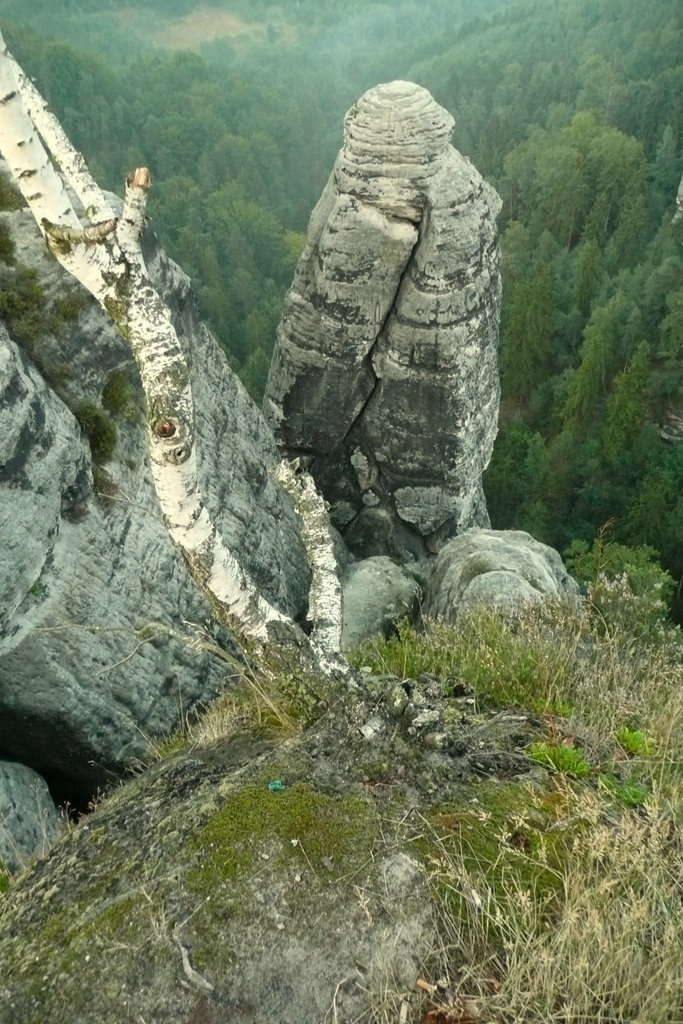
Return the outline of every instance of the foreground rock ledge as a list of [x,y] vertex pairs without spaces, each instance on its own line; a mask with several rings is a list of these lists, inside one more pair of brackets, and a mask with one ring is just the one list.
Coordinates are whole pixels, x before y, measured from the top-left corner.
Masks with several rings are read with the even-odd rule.
[[[410,1004],[410,1020],[424,1019],[414,981],[421,976],[441,977],[448,969],[438,958],[437,908],[428,884],[430,847],[424,844],[436,812],[453,806],[461,816],[531,767],[522,751],[538,726],[516,714],[475,713],[468,691],[444,698],[445,682],[426,675],[408,683],[392,677],[368,678],[344,692],[322,694],[329,702],[326,713],[301,734],[283,741],[242,734],[214,746],[165,759],[116,792],[69,834],[7,894],[0,922],[0,949],[4,968],[0,986],[0,1018],[4,1024],[110,1024],[142,1020],[149,1024],[312,1024],[326,1020],[397,1019],[403,999]],[[519,815],[519,786],[514,783],[513,814]]]
[[500,199],[467,159],[449,144],[454,121],[423,87],[400,81],[371,88],[345,116],[345,142],[309,226],[307,241],[284,306],[264,401],[265,414],[289,455],[303,456],[330,505],[334,522],[355,554],[415,558],[437,550],[445,539],[474,525],[489,526],[481,483],[495,439],[499,398],[497,343],[501,295],[495,218],[500,208]]

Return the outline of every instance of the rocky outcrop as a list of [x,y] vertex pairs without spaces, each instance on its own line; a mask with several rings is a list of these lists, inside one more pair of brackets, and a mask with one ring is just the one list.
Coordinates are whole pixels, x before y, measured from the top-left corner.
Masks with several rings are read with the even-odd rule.
[[495,219],[501,201],[468,160],[449,144],[454,121],[423,88],[404,81],[371,88],[345,116],[345,143],[310,222],[307,241],[283,309],[264,404],[266,414],[286,452],[303,457],[331,506],[332,519],[353,551],[365,555],[387,554],[402,560],[437,550],[446,539],[473,525],[489,525],[480,479],[490,457],[496,430],[499,390],[496,354],[500,297]]
[[[36,269],[44,303],[61,325],[31,340],[29,355],[0,333],[0,755],[30,765],[47,778],[56,794],[74,799],[74,786],[85,796],[143,755],[147,737],[170,731],[184,709],[211,698],[222,685],[226,669],[195,649],[193,623],[203,627],[213,616],[191,580],[162,523],[147,466],[143,395],[126,343],[108,319],[47,254],[28,212],[7,213],[19,261]],[[277,455],[270,430],[227,365],[213,338],[197,319],[188,280],[149,237],[146,246],[150,270],[171,307],[192,368],[196,407],[201,487],[227,541],[271,602],[296,617],[306,610],[309,574],[295,512],[268,475]],[[77,410],[90,432],[92,448],[71,411]],[[150,623],[158,623],[143,636],[137,632]]]
[[[461,696],[444,697],[454,680],[368,677],[362,686],[329,689],[327,713],[310,728],[285,742],[240,734],[163,761],[115,791],[12,889],[0,915],[2,1024],[119,1024],[127,1019],[168,1024],[311,1024],[328,1020],[426,1020],[431,997],[415,986],[416,978],[451,977],[439,917],[447,891],[460,892],[465,884],[456,870],[434,899],[430,881],[456,848],[464,845],[458,821],[497,837],[509,818],[488,815],[489,799],[500,809],[502,781],[527,776],[531,765],[522,748],[538,734],[538,716],[475,711],[470,691],[460,685]],[[509,819],[519,822],[526,788],[515,788]]]
[[525,604],[539,602],[553,597],[578,598],[578,585],[568,573],[558,552],[522,531],[499,531],[472,529],[447,543],[437,557],[425,590],[425,614],[441,620],[454,622],[462,615],[481,605],[508,611],[515,611]]
[[58,832],[59,816],[44,780],[26,765],[0,761],[0,871],[3,866],[11,872],[20,872],[33,858],[43,856],[55,842]]
[[420,592],[420,584],[411,574],[385,556],[375,556],[349,566],[342,579],[343,591],[343,623],[342,642],[344,650],[350,650],[364,640],[376,634],[387,636],[401,618],[412,615],[416,611]]

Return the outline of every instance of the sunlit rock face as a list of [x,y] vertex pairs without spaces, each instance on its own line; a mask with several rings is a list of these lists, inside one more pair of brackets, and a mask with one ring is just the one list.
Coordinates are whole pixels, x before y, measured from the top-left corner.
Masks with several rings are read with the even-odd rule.
[[468,160],[449,145],[454,121],[423,87],[400,81],[378,86],[365,94],[345,117],[345,142],[311,220],[306,244],[285,302],[265,397],[265,413],[285,450],[307,462],[331,507],[332,519],[356,554],[419,558],[472,525],[489,525],[480,479],[489,460],[496,431],[499,394],[497,347],[500,300],[496,219],[501,200]]

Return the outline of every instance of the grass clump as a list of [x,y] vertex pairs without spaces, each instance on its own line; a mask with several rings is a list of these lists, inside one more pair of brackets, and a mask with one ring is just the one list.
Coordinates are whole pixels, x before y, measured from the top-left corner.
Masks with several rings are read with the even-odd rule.
[[492,609],[481,609],[466,618],[456,626],[430,622],[424,631],[409,623],[400,624],[396,635],[385,642],[376,638],[365,643],[352,655],[355,667],[368,666],[376,673],[397,675],[402,678],[416,678],[422,673],[434,674],[445,679],[453,678],[464,681],[477,695],[506,705],[515,704],[543,710],[554,704],[568,705],[568,680],[571,676],[581,635],[581,625],[572,606],[559,602],[512,618]]
[[[499,849],[476,862],[466,854],[467,846],[435,834],[434,883],[441,900],[441,938],[445,955],[459,970],[460,991],[474,997],[482,1019],[492,1024],[572,1024],[591,1021],[660,1024],[677,1021],[683,993],[679,936],[681,901],[679,882],[683,868],[680,837],[673,833],[669,808],[653,799],[639,811],[626,809],[608,818],[600,795],[582,786],[567,791],[560,816],[545,831],[537,830],[533,846],[518,842],[513,853],[500,850],[509,840],[504,833],[498,836]],[[543,866],[547,873],[546,885],[533,878]]]
[[477,799],[427,815],[417,846],[428,868],[440,913],[441,958],[457,996],[474,1000],[479,1018],[489,1024],[626,1024],[668,1024],[683,1020],[683,958],[680,945],[683,857],[680,753],[683,739],[683,648],[679,631],[650,622],[650,601],[645,609],[649,629],[641,629],[629,614],[610,618],[592,605],[528,607],[514,616],[481,609],[456,625],[403,626],[391,641],[373,640],[355,653],[354,664],[412,679],[424,671],[444,676],[446,693],[453,678],[464,681],[477,698],[534,710],[547,735],[527,748],[529,757],[550,770],[546,781],[481,784]]

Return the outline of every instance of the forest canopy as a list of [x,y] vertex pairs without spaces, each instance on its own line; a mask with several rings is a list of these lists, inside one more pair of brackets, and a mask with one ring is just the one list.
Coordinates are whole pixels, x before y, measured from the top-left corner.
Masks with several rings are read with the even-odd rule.
[[[0,0],[0,17],[8,43],[45,95],[102,185],[119,191],[130,167],[148,165],[155,181],[149,209],[162,242],[194,280],[202,312],[253,396],[260,397],[283,296],[302,246],[307,219],[324,185],[340,142],[343,113],[363,91],[378,82],[402,77],[423,84],[456,118],[454,143],[498,189],[505,204],[500,218],[504,297],[500,355],[503,391],[500,432],[485,484],[493,526],[522,528],[564,551],[575,540],[590,542],[608,520],[616,542],[653,547],[677,581],[683,578],[683,441],[664,441],[659,428],[671,415],[683,417],[683,220],[674,221],[675,197],[683,166],[681,136],[683,82],[681,12],[678,0],[652,0],[646,5],[613,0],[558,0],[367,3],[301,0],[289,5],[249,0],[151,0],[142,11],[118,0],[35,0]],[[200,18],[205,33],[192,51],[163,45],[164,33],[184,17]]]

